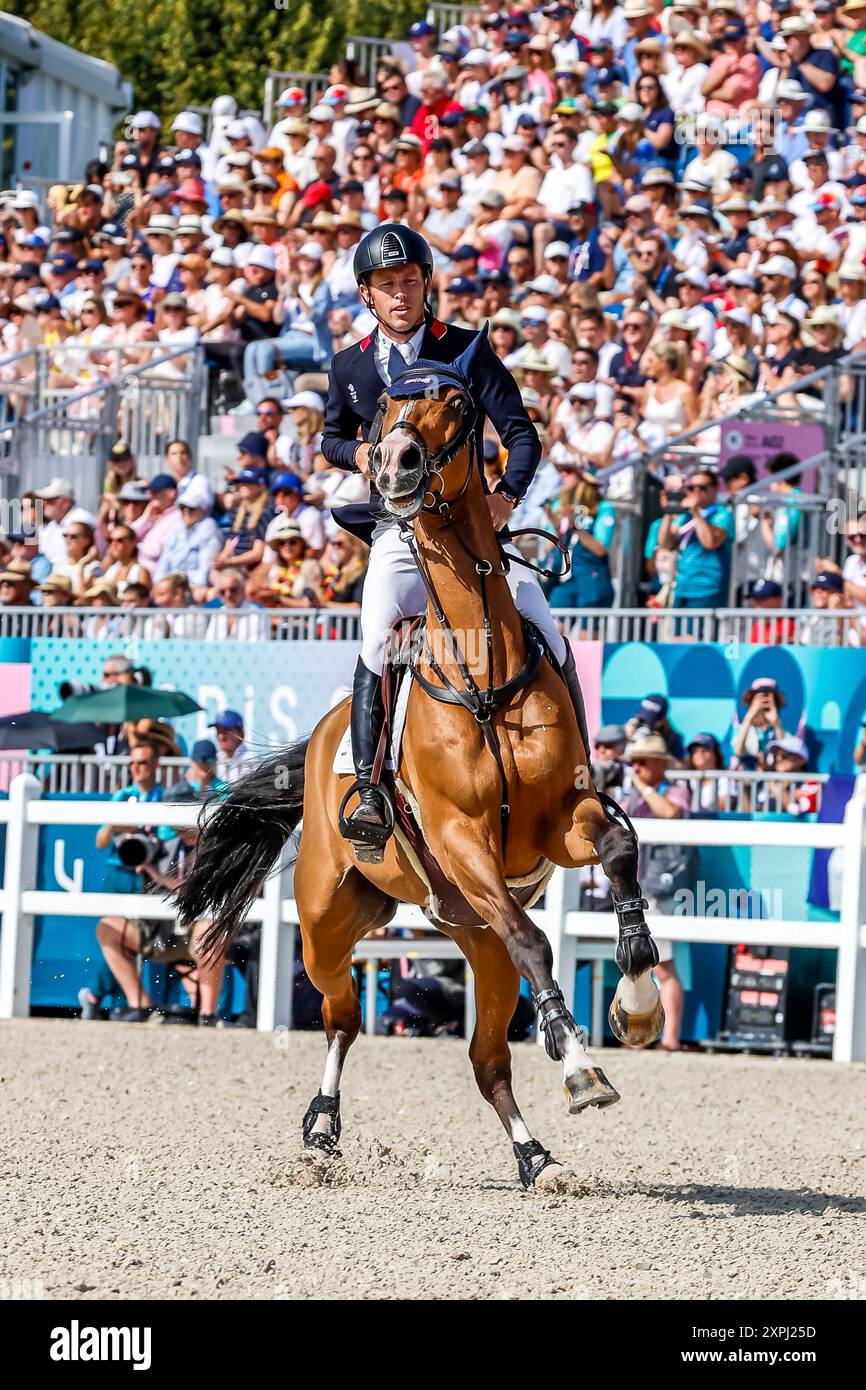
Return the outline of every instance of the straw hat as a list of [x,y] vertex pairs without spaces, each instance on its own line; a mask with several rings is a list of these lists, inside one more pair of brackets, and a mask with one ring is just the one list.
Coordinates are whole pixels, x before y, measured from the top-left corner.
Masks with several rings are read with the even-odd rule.
[[14,557],[6,565],[0,574],[0,583],[5,582],[14,584],[25,583],[35,586],[35,582],[32,577],[30,563]]
[[658,734],[648,734],[637,738],[627,746],[624,756],[625,762],[631,762],[636,758],[653,758],[663,760],[666,764],[674,760],[662,736]]
[[96,598],[103,597],[108,598],[115,606],[119,601],[117,590],[114,584],[110,581],[101,577],[93,583],[84,593],[83,597],[86,602],[89,602]]
[[160,746],[160,751],[171,756],[182,756],[174,729],[167,722],[152,718],[142,718],[133,725],[130,736],[130,746],[134,746],[144,740],[155,743]]

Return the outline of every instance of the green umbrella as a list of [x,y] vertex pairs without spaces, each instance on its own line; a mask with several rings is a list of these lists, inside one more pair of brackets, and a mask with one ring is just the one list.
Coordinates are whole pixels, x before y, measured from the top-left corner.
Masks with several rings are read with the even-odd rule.
[[87,722],[116,725],[145,718],[174,718],[199,711],[202,707],[184,693],[134,685],[118,685],[95,693],[71,697],[57,710],[52,713],[51,718],[63,722]]

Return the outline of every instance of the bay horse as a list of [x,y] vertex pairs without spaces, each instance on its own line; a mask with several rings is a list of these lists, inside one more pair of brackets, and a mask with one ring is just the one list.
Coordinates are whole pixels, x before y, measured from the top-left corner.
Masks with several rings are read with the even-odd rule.
[[303,1117],[304,1148],[339,1156],[341,1078],[348,1050],[361,1028],[361,1010],[350,967],[357,941],[390,922],[398,901],[419,904],[437,927],[457,943],[474,973],[477,1022],[469,1051],[478,1086],[510,1137],[524,1188],[542,1185],[561,1173],[561,1166],[529,1131],[514,1099],[507,1034],[523,976],[531,987],[548,1056],[560,1062],[569,1113],[614,1104],[620,1095],[584,1051],[585,1035],[573,1018],[552,972],[552,948],[509,885],[552,865],[573,868],[600,862],[611,883],[619,924],[618,965],[623,972],[609,1014],[614,1035],[630,1046],[645,1046],[659,1036],[665,1018],[651,971],[659,958],[644,918],[637,873],[638,848],[631,824],[594,792],[588,752],[559,670],[518,616],[504,566],[518,561],[502,549],[492,524],[478,463],[470,385],[476,339],[453,365],[417,362],[383,395],[381,433],[374,454],[378,492],[416,554],[428,596],[424,644],[411,679],[396,781],[416,807],[427,844],[476,925],[447,920],[422,866],[403,835],[393,834],[376,863],[341,836],[338,827],[353,779],[333,772],[335,755],[349,723],[349,699],[326,714],[312,734],[262,762],[202,815],[201,836],[192,869],[176,895],[183,921],[213,918],[201,951],[225,949],[302,818],[294,882],[306,973],[322,995],[327,1054],[321,1088]]

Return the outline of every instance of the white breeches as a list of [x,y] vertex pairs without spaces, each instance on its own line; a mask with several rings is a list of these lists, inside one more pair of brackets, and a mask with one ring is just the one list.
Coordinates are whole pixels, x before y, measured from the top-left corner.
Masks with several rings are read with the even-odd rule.
[[[392,625],[400,619],[420,614],[426,609],[426,592],[416,564],[398,528],[393,525],[373,541],[361,605],[362,659],[369,670],[380,674],[384,670]],[[510,567],[508,583],[518,611],[539,629],[558,661],[564,662],[566,653],[566,642],[557,628],[545,597],[534,572],[516,564]],[[513,545],[506,545],[506,553],[519,554]],[[471,654],[467,653],[471,670],[473,665]]]

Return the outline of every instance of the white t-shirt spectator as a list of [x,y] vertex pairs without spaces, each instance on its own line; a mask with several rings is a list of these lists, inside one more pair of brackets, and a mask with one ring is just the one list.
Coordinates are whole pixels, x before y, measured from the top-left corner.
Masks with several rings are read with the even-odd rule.
[[594,197],[592,175],[584,164],[572,163],[568,165],[552,166],[544,176],[538,195],[538,201],[553,218],[562,219],[570,207],[581,201],[591,203]]

